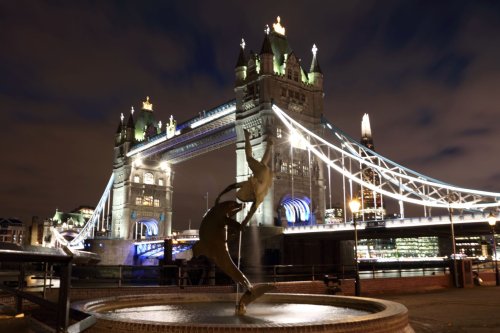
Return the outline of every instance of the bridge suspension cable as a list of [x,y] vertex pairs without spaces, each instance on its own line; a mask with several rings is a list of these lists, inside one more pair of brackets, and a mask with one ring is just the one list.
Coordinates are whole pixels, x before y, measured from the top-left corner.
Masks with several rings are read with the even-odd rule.
[[[83,241],[88,238],[91,237],[99,225],[99,220],[104,221],[106,212],[104,212],[108,209],[109,214],[109,203],[107,208],[106,209],[106,204],[110,199],[110,195],[114,179],[114,175],[112,174],[98,203],[93,213],[87,222],[77,235],[73,239],[69,241],[65,239],[63,235],[57,231],[54,227],[51,227],[52,235],[52,243],[57,242],[61,245],[66,246],[72,248],[79,248],[83,247]],[[101,222],[101,228],[103,223]]]
[[[352,181],[375,192],[392,198],[400,202],[405,202],[423,206],[467,210],[481,210],[500,206],[500,193],[463,188],[437,180],[414,171],[398,164],[380,155],[357,142],[325,119],[321,120],[324,127],[333,134],[333,143],[326,140],[302,125],[287,114],[277,106],[273,105],[273,111],[288,129],[295,142],[299,141],[318,158],[328,166]],[[380,181],[378,185],[363,179],[363,170],[368,168],[380,176]],[[347,168],[348,164],[358,166],[354,171]]]

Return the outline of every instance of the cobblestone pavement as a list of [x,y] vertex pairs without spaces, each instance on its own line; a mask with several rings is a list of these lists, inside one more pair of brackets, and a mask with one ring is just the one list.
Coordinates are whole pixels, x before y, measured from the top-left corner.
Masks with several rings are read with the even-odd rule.
[[492,286],[477,287],[462,289],[448,289],[431,292],[415,294],[385,295],[375,296],[378,298],[395,301],[404,305],[409,309],[410,322],[416,333],[426,333],[430,332],[441,333],[500,333],[500,287]]

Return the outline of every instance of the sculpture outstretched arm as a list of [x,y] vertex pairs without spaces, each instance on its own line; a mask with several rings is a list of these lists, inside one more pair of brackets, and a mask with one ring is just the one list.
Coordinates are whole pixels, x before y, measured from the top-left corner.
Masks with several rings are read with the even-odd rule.
[[244,182],[237,182],[239,183],[234,183],[228,186],[221,192],[220,193],[216,199],[215,202],[216,206],[219,202],[221,197],[226,193],[234,189],[236,189],[241,188]]

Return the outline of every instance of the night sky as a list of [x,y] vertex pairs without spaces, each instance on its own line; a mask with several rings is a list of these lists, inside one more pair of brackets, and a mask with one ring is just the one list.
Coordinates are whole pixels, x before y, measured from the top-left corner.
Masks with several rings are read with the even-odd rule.
[[[2,127],[0,177],[0,217],[17,217],[27,222],[35,215],[41,218],[52,217],[56,209],[69,211],[81,205],[96,206],[112,170],[114,136],[121,112],[127,116],[132,105],[138,110],[146,96],[150,96],[156,118],[164,123],[171,114],[179,123],[233,98],[234,71],[241,39],[245,38],[247,50],[260,51],[266,23],[271,25],[280,14],[290,44],[306,70],[310,67],[312,44],[316,43],[325,86],[325,116],[353,137],[359,137],[361,116],[369,112],[377,151],[390,159],[429,176],[464,187],[500,192],[500,146],[500,1],[282,1],[0,1],[0,123]],[[235,170],[234,147],[229,147],[175,167],[173,227],[179,229],[185,228],[191,218],[193,228],[198,226],[206,205],[204,196],[208,191],[210,203],[225,186],[234,181]]]

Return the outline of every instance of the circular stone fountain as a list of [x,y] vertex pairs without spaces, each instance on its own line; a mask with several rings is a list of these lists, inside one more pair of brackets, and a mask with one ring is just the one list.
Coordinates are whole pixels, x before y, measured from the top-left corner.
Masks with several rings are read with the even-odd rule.
[[266,294],[248,306],[246,315],[234,315],[237,298],[235,294],[206,294],[184,293],[182,294],[164,294],[120,296],[75,303],[74,307],[82,311],[93,314],[97,317],[97,322],[89,332],[220,332],[351,332],[394,332],[414,333],[408,322],[407,308],[398,303],[382,300],[366,298],[307,294]]

